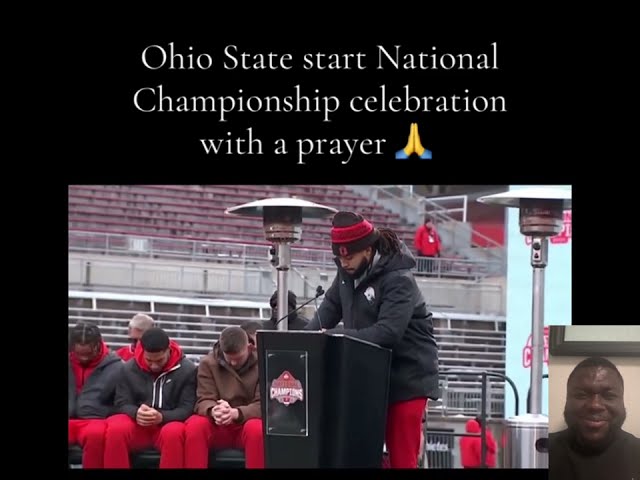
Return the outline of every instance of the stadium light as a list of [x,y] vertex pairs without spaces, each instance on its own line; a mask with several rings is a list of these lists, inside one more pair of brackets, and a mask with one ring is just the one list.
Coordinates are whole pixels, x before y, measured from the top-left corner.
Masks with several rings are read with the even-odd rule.
[[533,268],[532,311],[532,322],[531,326],[532,350],[530,385],[531,400],[528,414],[509,419],[508,426],[510,433],[512,455],[507,455],[506,461],[512,464],[504,467],[517,468],[547,468],[548,458],[545,454],[542,458],[535,452],[546,453],[546,444],[548,433],[548,418],[542,414],[542,391],[544,340],[544,270],[548,263],[549,237],[557,235],[563,230],[563,211],[571,209],[571,190],[566,188],[552,187],[530,187],[481,197],[477,200],[482,203],[510,208],[519,208],[519,224],[521,234],[531,237],[531,264]]
[[[224,212],[229,215],[248,217],[262,217],[265,235],[266,239],[274,244],[275,250],[275,258],[274,265],[277,271],[277,278],[278,318],[284,318],[288,312],[288,272],[291,267],[291,244],[301,239],[302,230],[302,218],[324,218],[337,213],[336,209],[297,198],[270,198],[255,201],[229,208]],[[288,330],[288,318],[277,324],[278,330]]]

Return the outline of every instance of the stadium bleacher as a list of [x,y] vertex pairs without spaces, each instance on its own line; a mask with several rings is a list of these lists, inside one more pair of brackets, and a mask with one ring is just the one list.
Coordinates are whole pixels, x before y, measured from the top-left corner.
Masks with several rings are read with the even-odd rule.
[[[351,193],[343,186],[301,186],[297,185],[279,186],[207,185],[200,186],[163,185],[129,185],[81,186],[69,186],[69,231],[146,235],[177,239],[188,239],[202,241],[230,241],[266,244],[261,219],[236,218],[223,214],[229,207],[263,198],[278,196],[300,198],[339,209],[356,209],[378,226],[391,228],[411,246],[416,227],[403,224],[400,216],[386,210],[380,205],[369,201],[364,197]],[[329,220],[304,219],[302,238],[299,245],[308,248],[329,248]]]
[[[267,320],[271,311],[268,302],[198,299],[103,292],[69,291],[69,328],[79,321],[95,323],[99,326],[108,345],[114,349],[127,345],[127,328],[129,320],[137,313],[147,313],[179,343],[188,357],[198,364],[201,357],[210,351],[222,330],[228,326],[239,325],[248,320]],[[439,348],[440,369],[448,370],[490,371],[500,373],[505,371],[505,339],[504,318],[488,316],[436,312],[434,313],[434,329]],[[449,395],[460,395],[464,392],[478,402],[478,382],[453,376],[447,380]],[[500,415],[502,387],[497,386],[492,415]],[[449,405],[449,410],[463,413],[468,402],[464,397],[456,405]],[[305,310],[308,317],[312,315],[313,306]]]

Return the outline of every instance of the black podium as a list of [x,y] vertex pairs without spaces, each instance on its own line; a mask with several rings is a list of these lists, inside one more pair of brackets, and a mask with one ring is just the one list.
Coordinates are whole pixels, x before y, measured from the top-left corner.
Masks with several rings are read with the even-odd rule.
[[259,331],[257,335],[262,412],[265,444],[265,468],[337,468],[346,467],[377,468],[381,466],[388,396],[391,351],[373,344],[343,335],[331,335],[309,331]]

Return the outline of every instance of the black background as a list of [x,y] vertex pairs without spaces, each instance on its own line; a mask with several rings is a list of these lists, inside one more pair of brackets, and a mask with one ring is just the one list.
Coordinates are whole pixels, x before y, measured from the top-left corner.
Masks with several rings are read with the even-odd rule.
[[[337,37],[329,24],[321,35],[308,31],[304,36],[270,35],[263,32],[250,35],[236,31],[224,35],[215,29],[186,32],[169,29],[131,30],[83,44],[75,51],[83,67],[66,86],[79,115],[70,157],[72,180],[83,182],[122,181],[184,183],[353,183],[398,184],[414,183],[445,184],[573,183],[568,153],[574,148],[568,138],[573,96],[566,91],[568,66],[555,54],[555,42],[549,36],[533,36],[526,30],[508,35],[481,29],[458,31],[428,28],[400,29],[396,35],[383,32]],[[338,96],[341,101],[340,110],[331,116],[331,122],[323,122],[320,113],[228,113],[228,122],[220,122],[218,112],[140,112],[134,106],[133,96],[140,88],[161,86],[170,96],[211,96],[236,95],[241,88],[244,96],[291,95],[295,85],[300,85],[303,93]],[[462,96],[467,88],[470,96],[505,96],[507,112],[423,112],[351,113],[347,103],[352,96],[379,95],[380,85],[386,85],[388,95],[403,95],[401,86],[408,85],[415,96]],[[496,41],[498,70],[376,70],[379,44],[392,53],[395,45],[401,45],[401,52],[430,54],[434,45],[439,53],[492,53],[491,44]],[[305,165],[297,165],[296,138],[320,139],[386,139],[381,156],[355,153],[347,165],[341,164],[349,154],[306,156]],[[206,53],[213,57],[214,66],[207,70],[150,70],[142,64],[142,51],[153,44],[168,48],[171,42],[179,53]],[[290,53],[293,57],[292,70],[225,70],[223,50],[229,44],[247,53]],[[241,135],[250,127],[263,142],[263,155],[206,155],[198,139]],[[366,70],[304,70],[303,54],[312,53],[366,53]],[[412,121],[418,123],[422,144],[433,152],[433,160],[394,160],[394,153],[405,146]],[[274,139],[285,138],[290,152],[286,156],[273,154]]]

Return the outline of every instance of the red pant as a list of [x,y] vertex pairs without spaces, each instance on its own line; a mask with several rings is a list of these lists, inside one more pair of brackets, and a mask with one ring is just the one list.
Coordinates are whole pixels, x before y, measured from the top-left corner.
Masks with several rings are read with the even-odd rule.
[[422,428],[422,418],[427,402],[427,398],[423,397],[401,402],[390,404],[388,408],[385,438],[387,449],[389,453],[389,464],[390,468],[417,468],[418,459],[420,444],[420,432]]
[[262,424],[262,420],[257,418],[251,419],[242,424],[234,424],[222,426],[215,425],[211,418],[199,415],[192,415],[185,423],[185,468],[207,468],[209,461],[209,450],[225,449],[229,448],[245,450],[246,468],[264,468],[264,448]]
[[184,468],[184,440],[185,424],[181,422],[169,422],[161,426],[157,425],[145,427],[139,425],[127,415],[119,414],[108,418],[105,442],[104,468],[130,468],[130,461],[129,456],[130,452],[151,448],[159,449],[160,455],[160,468]]
[[68,440],[69,445],[80,445],[83,450],[82,462],[85,469],[94,468],[103,468],[105,432],[107,423],[105,419],[69,419]]

